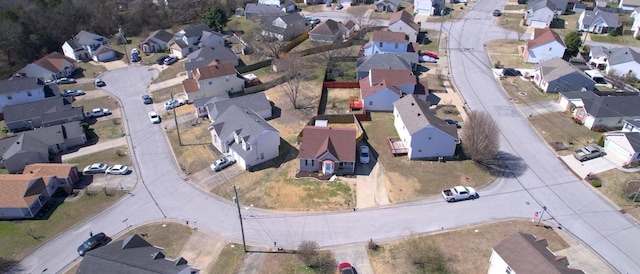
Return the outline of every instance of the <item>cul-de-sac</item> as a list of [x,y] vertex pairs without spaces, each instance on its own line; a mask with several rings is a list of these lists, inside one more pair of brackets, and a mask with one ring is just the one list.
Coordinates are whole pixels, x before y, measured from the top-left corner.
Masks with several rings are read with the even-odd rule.
[[0,273],[308,273],[373,274],[402,273],[639,273],[640,265],[640,3],[636,0],[600,1],[558,0],[107,0],[5,0],[0,5]]

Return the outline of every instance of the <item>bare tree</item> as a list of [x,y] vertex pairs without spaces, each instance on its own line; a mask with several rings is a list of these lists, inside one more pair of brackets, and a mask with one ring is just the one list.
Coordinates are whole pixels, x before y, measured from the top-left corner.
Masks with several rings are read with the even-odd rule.
[[370,27],[370,19],[368,14],[367,13],[370,8],[366,6],[353,6],[348,8],[347,12],[349,15],[349,19],[356,23],[360,29],[361,30],[363,30],[369,27]]
[[21,25],[17,23],[7,20],[3,20],[5,21],[0,22],[0,48],[6,55],[9,66],[13,66],[15,62],[12,59],[12,54],[16,48],[17,45],[20,45],[21,40],[23,36],[23,29]]
[[319,254],[318,253],[318,249],[319,247],[316,241],[304,241],[302,242],[301,242],[297,249],[296,253],[301,260],[307,265],[312,265],[314,262],[314,257]]
[[499,130],[498,126],[495,122],[486,112],[472,111],[469,115],[463,131],[461,137],[462,146],[465,154],[473,160],[481,164],[489,164],[487,163],[495,158],[499,149]]
[[284,83],[279,87],[283,90],[295,109],[299,109],[302,107],[298,102],[301,84],[305,79],[307,67],[301,59],[301,55],[297,53],[290,53],[279,59],[274,59],[275,64],[279,72],[283,73]]

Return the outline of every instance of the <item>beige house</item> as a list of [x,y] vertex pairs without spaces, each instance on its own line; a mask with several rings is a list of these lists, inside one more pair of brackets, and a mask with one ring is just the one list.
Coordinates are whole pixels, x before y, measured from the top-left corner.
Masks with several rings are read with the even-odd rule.
[[415,43],[417,41],[417,37],[419,33],[420,28],[418,24],[414,22],[414,17],[404,10],[393,13],[394,14],[390,17],[388,29],[394,32],[401,32],[406,34],[409,42]]
[[194,100],[208,97],[224,95],[243,91],[244,87],[245,81],[241,76],[239,76],[232,63],[230,62],[219,63],[214,60],[207,65],[193,69],[191,74],[193,77],[183,81],[183,91],[189,100]]

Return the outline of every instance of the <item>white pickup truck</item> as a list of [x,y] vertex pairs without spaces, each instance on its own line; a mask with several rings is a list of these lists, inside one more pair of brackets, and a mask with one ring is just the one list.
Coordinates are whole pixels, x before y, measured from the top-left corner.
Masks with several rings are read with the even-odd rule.
[[461,200],[474,199],[479,198],[479,194],[471,187],[460,186],[456,186],[450,189],[446,189],[442,191],[443,198],[448,202],[453,202]]
[[96,108],[88,112],[86,112],[86,116],[89,117],[98,117],[105,116],[111,114],[111,112],[107,109],[100,108]]

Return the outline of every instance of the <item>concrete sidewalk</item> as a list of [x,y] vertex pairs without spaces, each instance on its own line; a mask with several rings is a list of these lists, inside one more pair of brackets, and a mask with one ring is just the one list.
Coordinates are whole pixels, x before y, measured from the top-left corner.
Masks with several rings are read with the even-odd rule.
[[70,153],[62,155],[61,159],[63,162],[71,159],[101,151],[115,147],[122,146],[128,146],[127,137],[121,137],[119,138],[97,143],[96,144],[83,147],[79,148],[77,151]]
[[175,78],[170,79],[159,83],[156,83],[149,85],[148,90],[151,94],[151,92],[163,89],[169,87],[182,84],[182,83],[186,78],[187,80],[187,76],[186,74],[184,75],[179,75]]

